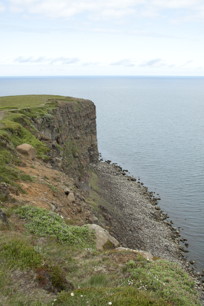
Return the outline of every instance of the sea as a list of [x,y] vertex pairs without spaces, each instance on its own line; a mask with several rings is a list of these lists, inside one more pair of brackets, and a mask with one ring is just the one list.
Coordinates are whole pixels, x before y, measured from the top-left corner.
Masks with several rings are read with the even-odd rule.
[[49,94],[71,96],[90,99],[95,103],[97,111],[97,133],[99,150],[104,160],[110,160],[120,165],[141,181],[152,191],[161,197],[159,205],[170,217],[175,227],[179,228],[182,236],[187,239],[189,244],[187,258],[196,262],[196,268],[200,271],[204,269],[204,133],[204,78],[199,77],[98,77],[0,77],[0,96],[5,96],[31,94]]

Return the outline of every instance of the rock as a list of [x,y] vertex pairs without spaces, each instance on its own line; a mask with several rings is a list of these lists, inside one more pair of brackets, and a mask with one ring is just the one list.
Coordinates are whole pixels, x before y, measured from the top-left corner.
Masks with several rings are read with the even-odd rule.
[[119,246],[119,242],[112,236],[110,235],[108,231],[104,229],[100,226],[96,224],[89,224],[87,225],[90,230],[94,230],[96,238],[96,246],[97,250],[102,250],[111,249],[115,248]]
[[73,154],[74,159],[75,158],[79,158],[79,153],[75,152]]
[[115,250],[122,251],[128,251],[138,254],[142,255],[144,258],[150,261],[154,260],[153,259],[153,257],[151,253],[140,250],[136,250],[123,247],[119,247]]
[[16,149],[17,151],[30,159],[34,159],[36,156],[36,151],[32,145],[28,144],[22,144],[16,147]]
[[0,182],[0,199],[1,201],[5,201],[9,199],[10,197],[9,187],[6,183],[2,182],[1,184]]
[[75,201],[75,197],[73,192],[70,192],[67,197],[69,202],[74,203]]
[[50,141],[51,139],[50,135],[47,136],[47,135],[40,134],[39,137],[40,140],[45,141]]
[[64,191],[65,195],[67,195],[68,196],[70,192],[70,189],[69,188],[65,188]]
[[92,220],[93,218],[93,222],[98,222],[99,221],[97,217],[95,216],[93,216]]
[[111,164],[111,160],[106,160],[105,162],[109,164]]
[[6,215],[0,208],[0,219],[3,223],[8,224],[8,220]]
[[179,250],[186,253],[189,252],[189,251],[184,248],[185,247],[179,246]]

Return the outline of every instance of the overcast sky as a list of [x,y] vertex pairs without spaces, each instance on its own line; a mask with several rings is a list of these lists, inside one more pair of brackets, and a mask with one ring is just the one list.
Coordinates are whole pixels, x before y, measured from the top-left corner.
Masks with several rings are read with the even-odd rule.
[[195,75],[199,76],[204,75],[204,0],[0,0],[0,76],[65,75],[172,75],[188,76]]

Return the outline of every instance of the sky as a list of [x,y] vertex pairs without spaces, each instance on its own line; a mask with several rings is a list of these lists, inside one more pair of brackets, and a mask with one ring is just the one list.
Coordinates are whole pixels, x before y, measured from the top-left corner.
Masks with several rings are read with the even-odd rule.
[[157,76],[204,76],[204,0],[0,0],[0,76],[58,76],[100,75]]

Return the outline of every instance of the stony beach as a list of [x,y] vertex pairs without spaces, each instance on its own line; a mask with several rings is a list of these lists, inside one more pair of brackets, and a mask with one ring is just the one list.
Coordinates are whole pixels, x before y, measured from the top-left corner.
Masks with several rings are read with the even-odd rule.
[[[150,192],[148,192],[148,189],[135,179],[131,177],[123,170],[119,166],[105,162],[100,162],[95,168],[99,177],[100,184],[103,191],[103,196],[108,204],[106,207],[101,207],[103,213],[106,217],[107,221],[111,222],[111,230],[123,246],[135,249],[139,249],[150,252],[153,256],[166,258],[171,260],[178,261],[182,258],[181,251],[181,247],[179,244],[179,234],[178,230],[172,227],[171,222],[166,221],[167,215],[161,211],[157,204],[158,199]],[[109,214],[111,218],[107,218]]]
[[192,263],[187,261],[185,257],[186,252],[188,252],[187,248],[188,244],[186,239],[182,238],[178,229],[174,227],[172,222],[166,213],[162,211],[158,204],[159,196],[148,190],[139,179],[130,176],[127,170],[124,170],[118,165],[109,161],[101,162],[94,166],[94,171],[98,174],[100,189],[102,192],[101,196],[105,199],[105,204],[100,207],[103,216],[106,221],[106,225],[110,232],[120,242],[123,247],[142,250],[150,253],[156,258],[161,258],[176,262],[183,266],[195,279],[199,290],[203,291],[203,284],[201,274],[196,272]]

